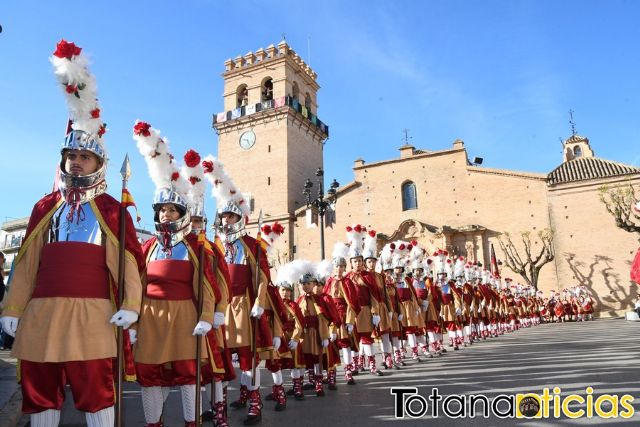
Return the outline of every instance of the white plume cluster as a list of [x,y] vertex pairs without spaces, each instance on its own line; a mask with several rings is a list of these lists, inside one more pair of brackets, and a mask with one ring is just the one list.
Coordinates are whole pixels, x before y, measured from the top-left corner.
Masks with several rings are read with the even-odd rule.
[[222,163],[210,154],[204,160],[202,164],[205,172],[205,176],[212,185],[212,196],[216,198],[216,201],[219,208],[225,206],[228,202],[232,201],[239,207],[243,214],[244,220],[247,221],[250,213],[250,207],[242,194],[235,185],[233,181],[226,172]]
[[189,150],[184,156],[184,164],[181,169],[181,174],[188,183],[188,190],[186,194],[186,198],[188,205],[199,212],[203,212],[204,208],[204,195],[206,187],[206,184],[204,180],[204,171],[201,162],[201,158],[198,152],[194,150]]
[[138,150],[144,158],[147,165],[149,174],[157,190],[164,188],[171,189],[185,198],[189,190],[189,185],[177,166],[168,146],[169,144],[168,140],[160,136],[161,132],[142,121],[136,120],[133,130],[133,137],[137,144]]
[[315,267],[316,277],[320,282],[325,283],[328,278],[331,277],[333,270],[333,264],[328,260],[323,260],[317,263],[316,263]]
[[96,79],[89,69],[89,59],[81,53],[82,49],[62,39],[57,45],[57,48],[50,60],[54,67],[55,76],[62,86],[63,92],[66,100],[73,129],[86,132],[97,138],[101,138],[104,131],[104,125],[100,117],[100,109],[98,104]]

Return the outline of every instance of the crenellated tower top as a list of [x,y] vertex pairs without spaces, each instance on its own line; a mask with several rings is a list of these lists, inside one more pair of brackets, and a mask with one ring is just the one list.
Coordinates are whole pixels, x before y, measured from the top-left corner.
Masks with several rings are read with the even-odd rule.
[[288,58],[298,66],[299,70],[315,81],[318,76],[309,65],[283,40],[276,47],[272,44],[265,49],[260,48],[253,52],[250,51],[243,56],[238,56],[234,59],[229,58],[224,62],[225,70],[224,76],[230,73],[241,71],[246,71],[251,68],[264,63],[277,59]]

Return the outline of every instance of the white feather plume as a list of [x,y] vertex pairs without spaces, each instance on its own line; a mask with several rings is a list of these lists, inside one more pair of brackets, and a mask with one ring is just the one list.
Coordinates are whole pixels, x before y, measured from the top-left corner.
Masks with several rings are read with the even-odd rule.
[[[97,97],[97,86],[95,76],[89,71],[89,59],[81,52],[67,57],[50,56],[50,61],[53,65],[55,75],[62,87],[69,111],[70,118],[73,122],[72,129],[81,130],[101,139],[99,129],[104,126],[99,114],[100,112]],[[58,45],[66,43],[63,39]]]
[[315,268],[316,276],[318,280],[324,283],[332,275],[333,269],[333,264],[328,260],[323,260],[315,264]]
[[246,221],[250,213],[250,208],[248,203],[240,191],[235,185],[232,180],[226,172],[222,163],[213,156],[209,155],[204,159],[203,164],[205,176],[212,185],[212,195],[216,200],[218,207],[223,207],[227,202],[232,201],[238,205]]

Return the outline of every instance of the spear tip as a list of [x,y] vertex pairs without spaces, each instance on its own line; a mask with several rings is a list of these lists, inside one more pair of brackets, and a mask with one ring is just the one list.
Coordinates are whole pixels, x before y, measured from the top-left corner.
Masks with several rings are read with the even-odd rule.
[[123,162],[120,172],[121,175],[123,180],[127,181],[131,175],[131,170],[129,158],[127,153]]

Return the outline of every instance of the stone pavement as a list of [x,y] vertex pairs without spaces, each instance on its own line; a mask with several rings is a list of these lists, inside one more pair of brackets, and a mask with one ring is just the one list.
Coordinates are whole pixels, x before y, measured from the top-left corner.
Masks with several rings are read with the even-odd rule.
[[[362,373],[356,377],[357,385],[347,387],[342,379],[342,369],[339,367],[339,391],[326,391],[326,397],[317,397],[311,394],[302,402],[290,400],[286,411],[277,413],[273,411],[273,402],[264,401],[262,427],[295,425],[318,426],[347,424],[351,426],[391,425],[406,426],[422,425],[453,426],[513,426],[634,425],[640,425],[640,371],[636,366],[640,348],[640,322],[629,322],[619,319],[579,323],[547,324],[507,334],[498,338],[485,340],[459,351],[450,351],[442,357],[417,363],[407,359],[407,366],[400,370],[385,371],[385,376],[377,377]],[[394,418],[394,398],[390,392],[390,387],[416,387],[421,395],[428,397],[436,386],[441,396],[483,394],[491,400],[500,394],[523,393],[541,393],[543,388],[561,387],[561,397],[574,393],[586,396],[585,387],[592,386],[596,397],[606,393],[621,395],[629,393],[634,396],[633,407],[637,413],[630,419],[604,419],[598,418],[530,420],[501,419],[496,416],[452,419],[442,416],[442,407],[437,421],[430,416],[431,406],[423,418],[413,419],[406,417],[400,420]],[[126,426],[144,425],[139,388],[133,384],[127,386],[124,399],[126,410]],[[165,425],[172,427],[183,426],[180,393],[174,388],[169,398],[165,412]],[[69,395],[63,412],[61,426],[84,425],[84,416],[75,410]],[[229,421],[232,426],[241,426],[247,410],[235,411],[229,408]],[[262,369],[263,397],[272,385],[271,375]],[[234,383],[229,392],[231,401],[237,397],[237,387]],[[571,403],[571,410],[585,409],[585,405]],[[410,406],[413,411],[420,410],[419,401]],[[22,417],[18,425],[25,426],[29,417]],[[2,382],[0,395],[4,396],[6,383]],[[456,412],[458,403],[452,403],[449,408]],[[482,412],[482,404],[478,404],[478,411]]]

